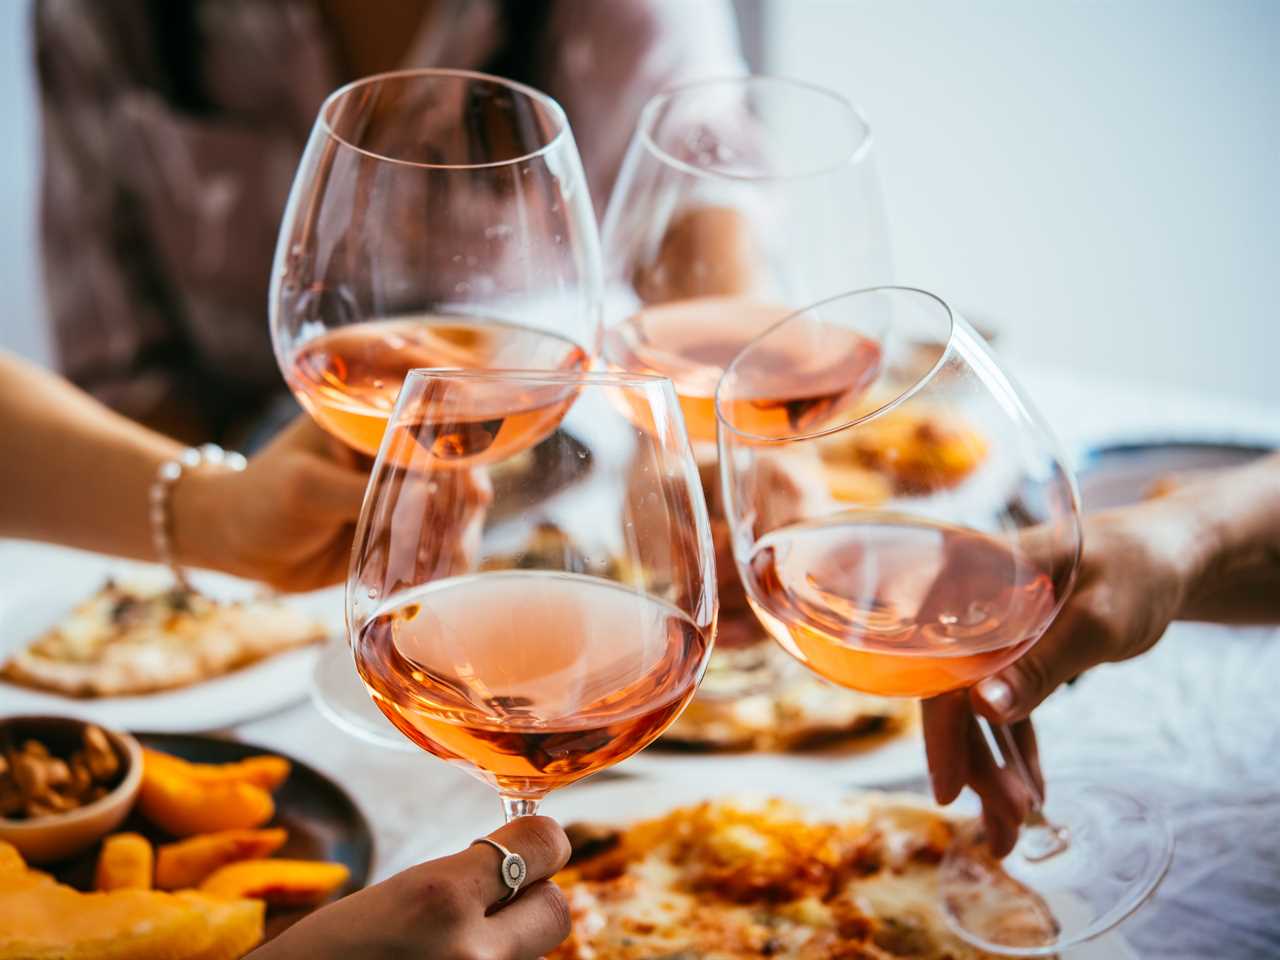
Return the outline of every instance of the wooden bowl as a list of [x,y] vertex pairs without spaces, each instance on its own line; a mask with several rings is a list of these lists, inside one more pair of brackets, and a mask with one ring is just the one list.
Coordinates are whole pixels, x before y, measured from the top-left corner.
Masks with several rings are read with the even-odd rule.
[[[94,802],[67,812],[31,819],[0,818],[0,839],[13,844],[28,863],[39,864],[59,861],[79,853],[119,826],[130,812],[140,788],[143,768],[142,752],[138,741],[128,734],[103,728],[121,762],[120,779],[107,795]],[[13,716],[0,719],[0,742],[7,740],[17,745],[28,739],[35,739],[45,744],[54,755],[65,757],[79,747],[87,722],[73,718],[50,716]]]

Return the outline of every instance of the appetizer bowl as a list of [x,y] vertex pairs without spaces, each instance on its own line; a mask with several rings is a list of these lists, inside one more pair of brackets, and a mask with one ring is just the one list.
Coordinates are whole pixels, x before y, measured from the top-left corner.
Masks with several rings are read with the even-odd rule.
[[[50,716],[11,716],[0,720],[0,790],[8,792],[10,810],[21,796],[23,809],[0,817],[0,839],[12,844],[28,863],[52,863],[79,853],[119,826],[130,812],[141,786],[143,767],[142,747],[132,736],[73,718]],[[91,778],[77,800],[75,785],[66,778],[75,778],[79,767]],[[44,748],[45,756],[29,745],[33,742]]]

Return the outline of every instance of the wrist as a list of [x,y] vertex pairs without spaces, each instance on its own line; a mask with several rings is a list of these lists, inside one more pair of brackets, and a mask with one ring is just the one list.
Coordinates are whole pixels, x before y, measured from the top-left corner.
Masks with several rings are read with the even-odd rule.
[[[1232,619],[1242,612],[1233,608],[1240,602],[1239,589],[1258,578],[1273,583],[1280,574],[1276,544],[1280,543],[1280,456],[1272,456],[1246,467],[1233,470],[1180,491],[1176,496],[1180,506],[1194,522],[1199,546],[1195,573],[1183,605],[1184,616],[1193,619]],[[1274,597],[1274,586],[1266,590]]]
[[213,542],[221,535],[221,525],[216,520],[220,513],[219,478],[214,471],[205,466],[186,472],[172,490],[170,496],[171,549],[173,562],[180,567],[191,567],[207,569],[216,567],[213,557],[226,556],[223,545]]
[[1215,555],[1214,534],[1210,516],[1196,505],[1181,502],[1179,496],[1171,495],[1117,511],[1115,516],[1123,522],[1130,543],[1136,548],[1134,574],[1141,577],[1167,619],[1177,619],[1203,583]]
[[1181,586],[1177,607],[1179,619],[1192,618],[1206,596],[1212,593],[1229,563],[1231,549],[1229,516],[1215,499],[1191,495],[1185,492],[1173,495],[1159,502],[1163,512],[1154,519],[1171,536],[1177,538],[1179,546],[1179,575]]
[[235,486],[238,471],[217,463],[204,462],[194,467],[187,467],[171,488],[169,496],[169,525],[171,560],[176,568],[193,567],[235,573],[239,567],[240,548],[234,541],[235,524],[224,523],[229,504],[235,503]]

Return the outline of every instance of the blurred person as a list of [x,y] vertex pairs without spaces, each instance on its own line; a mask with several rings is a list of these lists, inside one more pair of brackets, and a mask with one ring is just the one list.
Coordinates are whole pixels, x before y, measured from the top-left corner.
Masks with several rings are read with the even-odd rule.
[[[455,67],[505,75],[543,89],[563,103],[575,132],[598,212],[602,211],[640,110],[651,94],[678,81],[744,71],[728,0],[114,0],[36,0],[34,26],[43,133],[42,231],[47,300],[59,364],[69,378],[127,416],[189,441],[213,439],[242,443],[269,404],[286,393],[267,337],[267,290],[278,224],[298,158],[321,103],[330,90],[351,79],[401,67]],[[714,226],[696,234],[724,246]]]
[[184,470],[168,490],[165,524],[170,556],[161,555],[152,514],[152,493],[162,467],[182,457],[185,447],[112,411],[53,374],[0,351],[0,422],[4,423],[4,456],[0,458],[0,536],[44,541],[136,559],[218,570],[288,590],[307,590],[335,583],[345,578],[354,528],[367,480],[366,470],[356,468],[351,454],[301,416],[240,471],[209,465]]
[[1280,453],[1241,468],[1197,479],[1141,504],[1094,514],[1085,519],[1083,552],[1075,585],[1069,599],[1045,635],[1014,663],[971,689],[936,697],[924,704],[926,744],[934,792],[939,803],[951,803],[967,784],[982,798],[986,831],[994,852],[1001,856],[1012,849],[1031,800],[1012,770],[998,766],[979,731],[976,716],[1011,725],[1043,791],[1029,716],[1056,688],[1098,664],[1132,659],[1152,648],[1175,619],[1242,625],[1280,623]]

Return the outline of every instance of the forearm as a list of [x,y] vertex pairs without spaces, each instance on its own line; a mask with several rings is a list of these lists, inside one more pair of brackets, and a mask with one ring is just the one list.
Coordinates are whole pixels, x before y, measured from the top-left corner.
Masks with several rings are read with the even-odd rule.
[[149,516],[149,489],[161,464],[181,452],[181,446],[118,415],[55,376],[10,356],[0,354],[0,419],[5,425],[5,454],[0,459],[0,536],[41,540],[141,559],[155,559]]
[[1193,516],[1202,545],[1201,557],[1190,580],[1178,618],[1231,623],[1261,623],[1280,622],[1280,453],[1208,481],[1190,486],[1168,498]]

